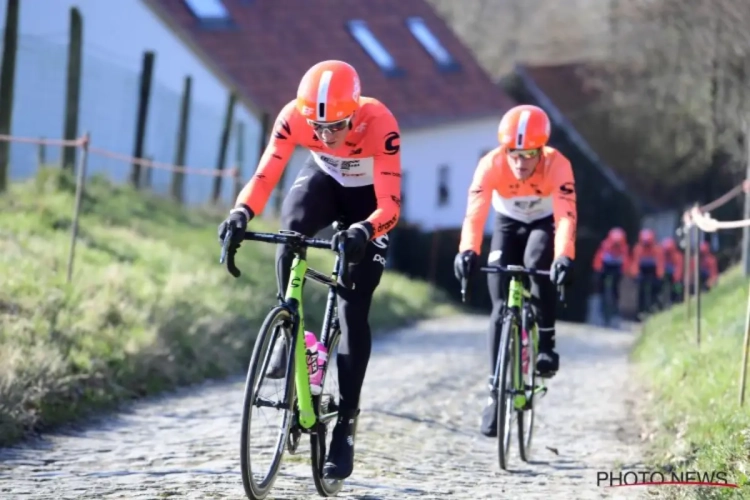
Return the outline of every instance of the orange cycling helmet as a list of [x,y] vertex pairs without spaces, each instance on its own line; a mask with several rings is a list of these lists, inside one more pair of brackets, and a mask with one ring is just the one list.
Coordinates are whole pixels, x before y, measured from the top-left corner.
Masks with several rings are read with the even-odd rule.
[[625,231],[619,227],[615,227],[610,230],[608,234],[608,238],[611,242],[616,243],[624,243],[627,238]]
[[662,241],[661,244],[662,248],[670,251],[676,249],[676,243],[673,238],[669,237],[665,237]]
[[655,239],[655,234],[653,230],[648,228],[645,228],[640,231],[639,238],[640,242],[644,244],[650,244],[654,243]]
[[547,113],[542,109],[533,105],[519,105],[508,110],[502,118],[498,128],[498,137],[500,145],[512,149],[528,150],[542,148],[547,144],[551,133],[551,125]]
[[335,60],[328,60],[317,63],[306,72],[301,81],[298,88],[296,102],[296,108],[308,120],[319,122],[337,122],[348,118],[359,108],[360,88],[360,79],[355,69],[346,62]]

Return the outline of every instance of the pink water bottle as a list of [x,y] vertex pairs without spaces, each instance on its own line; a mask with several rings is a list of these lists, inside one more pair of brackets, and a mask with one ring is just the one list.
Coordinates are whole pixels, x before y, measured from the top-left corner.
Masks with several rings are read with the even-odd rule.
[[314,333],[307,331],[305,332],[306,354],[307,365],[310,381],[311,393],[318,396],[322,391],[323,374],[327,360],[327,350],[324,344],[318,341]]

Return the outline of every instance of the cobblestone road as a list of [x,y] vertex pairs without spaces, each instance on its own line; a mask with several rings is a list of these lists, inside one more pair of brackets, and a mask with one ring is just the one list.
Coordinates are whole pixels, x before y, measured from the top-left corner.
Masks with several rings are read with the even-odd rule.
[[[619,466],[635,467],[640,457],[636,426],[629,410],[632,392],[626,355],[633,334],[562,323],[557,330],[562,369],[539,404],[534,441],[534,464],[525,464],[519,460],[514,438],[510,472],[499,471],[495,440],[478,434],[479,412],[486,398],[486,316],[460,316],[424,322],[376,340],[363,394],[355,471],[338,497],[364,499],[444,498],[479,499],[499,498],[542,499],[637,498],[639,488],[605,488],[596,486],[596,473]],[[0,499],[243,499],[244,495],[239,470],[238,445],[244,378],[187,389],[168,396],[140,402],[129,409],[79,428],[71,427],[15,448],[0,449]],[[286,458],[269,499],[315,498],[306,443],[298,455]]]

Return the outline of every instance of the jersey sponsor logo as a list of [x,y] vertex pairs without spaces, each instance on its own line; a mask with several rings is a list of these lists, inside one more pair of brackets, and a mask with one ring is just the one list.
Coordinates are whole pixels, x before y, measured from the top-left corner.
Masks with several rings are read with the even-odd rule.
[[373,178],[374,158],[370,157],[354,158],[336,156],[328,154],[322,154],[316,151],[311,151],[315,163],[325,172],[334,178],[342,185],[352,187],[370,185],[373,183]]
[[513,196],[506,198],[501,197],[496,191],[493,191],[492,202],[493,206],[497,212],[522,222],[529,222],[540,219],[553,214],[552,197],[524,196]]
[[527,200],[514,200],[513,202],[515,206],[524,211],[529,211],[540,205],[542,201],[541,197],[537,199]]
[[400,135],[397,131],[392,131],[385,136],[384,150],[386,155],[393,155],[397,154],[400,150],[400,144],[396,142],[400,139]]
[[355,160],[342,160],[340,164],[341,171],[342,170],[350,170],[353,168],[357,169],[360,165],[360,161],[357,159],[353,159]]
[[564,194],[569,196],[574,194],[575,192],[575,186],[574,182],[566,182],[560,186],[560,191]]
[[372,244],[379,248],[384,249],[388,248],[389,240],[389,236],[388,234],[384,234],[372,240],[371,239]]
[[388,231],[395,225],[397,220],[397,216],[395,214],[392,218],[385,222],[379,224],[376,230],[378,232]]
[[319,158],[328,165],[335,168],[339,166],[339,161],[333,158],[320,154],[322,155],[318,155]]
[[291,129],[289,123],[285,119],[281,119],[277,122],[274,133],[274,138],[281,140],[286,140],[291,134]]
[[381,175],[388,176],[396,177],[398,178],[402,177],[402,174],[399,172],[381,171]]

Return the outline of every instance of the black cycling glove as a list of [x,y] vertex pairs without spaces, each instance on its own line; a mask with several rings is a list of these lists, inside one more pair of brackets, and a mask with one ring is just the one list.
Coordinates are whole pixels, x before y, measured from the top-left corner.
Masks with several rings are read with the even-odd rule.
[[248,222],[253,219],[254,214],[248,206],[243,204],[239,204],[230,211],[229,215],[218,227],[218,234],[219,242],[223,244],[224,239],[229,228],[232,227],[232,245],[238,248],[243,240]]

